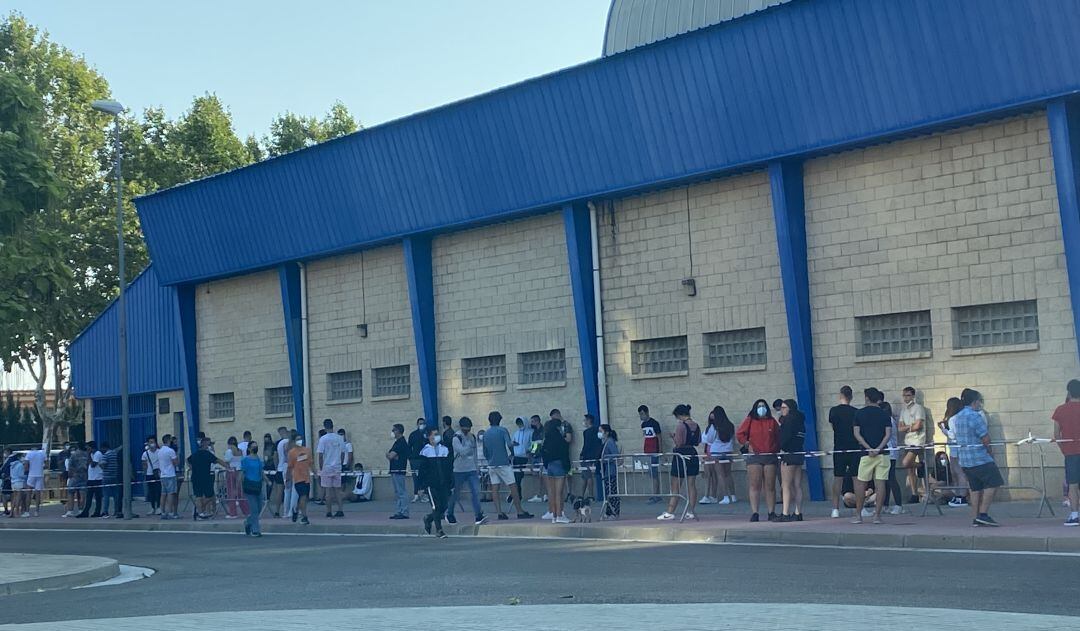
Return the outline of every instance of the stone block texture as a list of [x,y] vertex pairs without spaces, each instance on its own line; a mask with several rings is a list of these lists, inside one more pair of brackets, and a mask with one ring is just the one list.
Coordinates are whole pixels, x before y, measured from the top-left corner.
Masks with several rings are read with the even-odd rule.
[[[585,410],[564,226],[560,212],[439,236],[433,244],[434,285],[440,413],[454,417],[469,416],[478,430],[487,426],[487,412],[497,409],[504,415],[504,426],[513,429],[513,417],[537,414],[546,419],[550,408],[559,408],[567,419],[579,419]],[[518,353],[565,348],[566,380],[534,388],[520,383]],[[493,355],[506,355],[506,387],[471,393],[463,387],[462,360]]]
[[[1046,115],[1042,112],[937,134],[814,159],[805,166],[808,251],[818,397],[823,415],[843,383],[857,390],[876,385],[896,406],[903,386],[916,386],[934,421],[941,419],[948,398],[971,386],[985,394],[993,439],[1017,440],[1031,432],[1043,436],[1051,435],[1050,411],[1064,399],[1064,382],[1079,375]],[[991,347],[971,353],[954,352],[953,311],[955,307],[1036,299],[1039,322],[1038,348],[1005,353]],[[857,358],[857,317],[929,309],[933,322],[932,356],[903,359],[880,356],[876,362]],[[998,464],[1020,465],[1016,450],[1011,447]],[[823,444],[832,445],[828,423],[819,428]],[[1061,460],[1056,449],[1047,449],[1052,459]]]
[[[721,404],[737,426],[757,398],[793,397],[794,386],[768,178],[765,172],[757,172],[633,197],[600,206],[599,229],[606,363],[609,387],[609,415],[614,426],[623,432],[623,451],[642,449],[636,407],[645,403],[667,432],[674,431],[673,408],[678,403],[690,403],[696,420],[705,428],[710,409]],[[726,372],[706,371],[704,333],[765,327],[767,350],[767,365]],[[688,337],[688,369],[685,375],[644,379],[631,373],[631,343],[635,340],[684,335]],[[680,281],[694,277],[698,295],[688,297]],[[671,440],[665,434],[664,447],[670,450]]]
[[[311,400],[316,433],[325,417],[333,419],[337,428],[345,428],[349,439],[353,443],[355,460],[364,464],[366,468],[386,469],[385,454],[391,443],[390,428],[393,423],[401,423],[407,428],[414,427],[416,418],[423,415],[418,378],[410,307],[402,246],[395,245],[312,262],[307,271]],[[410,376],[409,396],[375,397],[375,369],[408,365]],[[362,371],[362,397],[358,400],[330,400],[329,374],[345,371]],[[367,324],[367,337],[362,337],[360,324]]]
[[[273,431],[280,426],[295,427],[293,413],[272,416],[266,415],[265,388],[290,386],[289,364],[284,331],[284,322],[279,277],[277,271],[267,271],[201,284],[196,291],[197,351],[201,427],[222,449],[228,435],[240,438],[244,430],[251,430],[259,442],[264,433]],[[232,420],[210,418],[209,400],[212,393],[234,393],[235,414]]]

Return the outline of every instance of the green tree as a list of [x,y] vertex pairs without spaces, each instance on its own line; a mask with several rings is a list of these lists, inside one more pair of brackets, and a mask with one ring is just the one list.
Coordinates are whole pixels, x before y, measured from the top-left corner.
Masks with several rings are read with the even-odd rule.
[[361,127],[342,102],[335,102],[322,120],[312,116],[303,116],[288,112],[277,117],[271,124],[270,133],[263,141],[269,158],[294,151],[357,131]]

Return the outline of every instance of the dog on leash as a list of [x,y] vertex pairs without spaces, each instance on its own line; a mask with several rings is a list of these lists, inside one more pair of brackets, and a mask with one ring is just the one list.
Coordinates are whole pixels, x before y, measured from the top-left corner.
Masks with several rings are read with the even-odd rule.
[[572,523],[591,523],[592,519],[592,509],[591,507],[592,499],[587,497],[570,496],[569,502],[573,510],[573,516]]

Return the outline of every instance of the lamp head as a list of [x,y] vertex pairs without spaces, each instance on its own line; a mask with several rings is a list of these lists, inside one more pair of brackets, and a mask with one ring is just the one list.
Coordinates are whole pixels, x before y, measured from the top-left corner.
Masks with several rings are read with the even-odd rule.
[[95,100],[91,103],[91,107],[95,110],[110,114],[115,116],[125,111],[125,108],[119,102],[112,100]]

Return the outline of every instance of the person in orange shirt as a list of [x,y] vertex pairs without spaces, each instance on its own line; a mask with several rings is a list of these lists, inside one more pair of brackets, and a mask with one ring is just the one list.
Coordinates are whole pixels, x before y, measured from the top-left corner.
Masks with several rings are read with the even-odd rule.
[[299,519],[301,524],[310,524],[306,510],[310,488],[311,470],[313,459],[311,448],[305,446],[303,438],[294,432],[292,441],[293,445],[288,452],[287,478],[292,480],[294,490],[298,497],[296,508],[292,515],[292,519],[295,523]]

